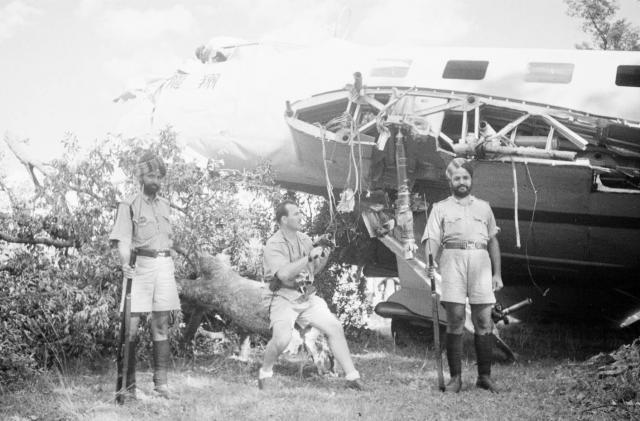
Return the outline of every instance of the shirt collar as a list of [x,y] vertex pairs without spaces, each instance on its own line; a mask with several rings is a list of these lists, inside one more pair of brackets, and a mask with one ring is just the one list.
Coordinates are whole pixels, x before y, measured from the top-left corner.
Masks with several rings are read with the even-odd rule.
[[[281,229],[277,229],[279,230],[275,233],[279,236],[279,239],[280,241],[289,243],[290,242],[284,234]],[[299,232],[297,230],[296,232],[296,240],[299,240],[300,236]]]
[[[459,199],[457,199],[454,195],[450,195],[451,199],[457,204],[461,206],[464,206]],[[469,195],[468,204],[469,205],[473,203],[474,200],[475,202],[475,198],[473,195]]]
[[144,201],[149,204],[157,202],[159,199],[158,195],[156,195],[154,199],[151,199],[148,197],[143,193],[141,193],[141,195]]

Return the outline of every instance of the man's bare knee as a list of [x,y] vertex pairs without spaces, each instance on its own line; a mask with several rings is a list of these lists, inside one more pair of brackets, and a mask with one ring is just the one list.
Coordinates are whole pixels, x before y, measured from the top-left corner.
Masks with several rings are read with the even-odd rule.
[[453,303],[446,303],[447,315],[447,332],[454,334],[462,334],[464,329],[465,316],[465,312],[464,305],[460,305]]
[[330,338],[344,336],[344,330],[342,325],[340,321],[336,318],[334,318],[334,319],[327,323],[326,326],[326,331],[324,332],[326,336]]
[[475,321],[474,326],[476,333],[481,334],[491,333],[492,329],[492,323],[490,319],[478,318]]
[[329,338],[344,336],[344,331],[341,322],[332,314],[328,317],[323,317],[310,323],[319,330]]
[[292,329],[287,327],[280,327],[274,326],[272,333],[272,337],[270,341],[277,349],[281,351],[285,349],[290,342],[292,337]]

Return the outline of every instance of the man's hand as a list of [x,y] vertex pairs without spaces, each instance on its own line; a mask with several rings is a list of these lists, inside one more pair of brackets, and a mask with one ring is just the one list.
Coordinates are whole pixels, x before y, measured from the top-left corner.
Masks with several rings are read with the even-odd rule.
[[133,278],[135,272],[135,268],[127,264],[123,264],[122,267],[123,274],[125,279],[133,279]]
[[310,256],[313,262],[315,263],[320,260],[326,258],[329,254],[331,250],[330,249],[319,246],[318,247],[314,247],[310,252]]
[[435,278],[437,273],[436,270],[435,266],[428,266],[427,269],[427,273],[430,279],[431,278]]
[[493,291],[497,291],[503,288],[503,282],[501,276],[501,274],[494,274],[492,278],[492,283]]

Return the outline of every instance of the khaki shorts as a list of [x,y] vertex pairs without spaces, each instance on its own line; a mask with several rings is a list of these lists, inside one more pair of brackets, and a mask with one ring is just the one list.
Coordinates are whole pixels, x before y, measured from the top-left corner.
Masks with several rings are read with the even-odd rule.
[[473,250],[443,249],[440,261],[440,272],[442,276],[442,290],[441,301],[464,304],[468,296],[470,304],[495,304],[495,297],[493,292],[491,262],[487,250]]
[[315,322],[321,322],[325,320],[335,320],[335,316],[330,311],[325,301],[321,298],[315,295],[311,295],[307,301],[297,303],[276,294],[272,299],[270,295],[265,303],[270,306],[270,329],[278,322],[286,322],[292,329],[297,322],[302,329]]
[[[161,257],[151,258],[139,255],[136,261],[135,272],[131,288],[131,313],[142,313],[177,310],[181,308],[174,275],[174,265],[171,257]],[[124,304],[124,295],[123,293],[120,309],[122,311]]]

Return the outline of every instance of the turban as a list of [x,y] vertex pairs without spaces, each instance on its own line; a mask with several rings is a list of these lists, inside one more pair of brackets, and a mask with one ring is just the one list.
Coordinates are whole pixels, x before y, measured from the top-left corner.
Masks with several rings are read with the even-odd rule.
[[469,161],[463,158],[458,158],[453,159],[449,164],[446,169],[446,175],[447,179],[451,180],[454,171],[460,168],[464,168],[468,172],[471,177],[473,177],[473,169]]
[[166,167],[164,163],[161,158],[157,157],[154,153],[150,152],[145,152],[136,165],[135,169],[135,173],[137,177],[141,177],[154,171],[158,171],[161,177],[164,177],[166,174]]

